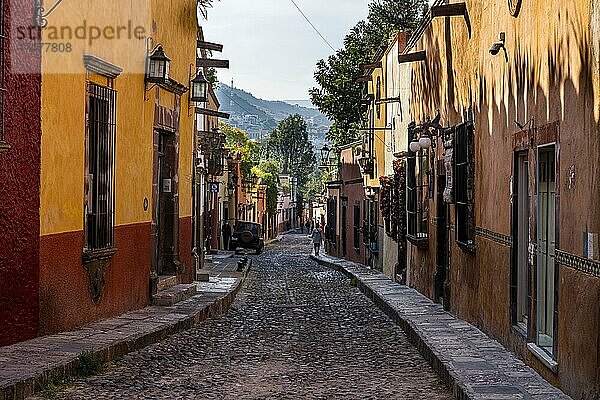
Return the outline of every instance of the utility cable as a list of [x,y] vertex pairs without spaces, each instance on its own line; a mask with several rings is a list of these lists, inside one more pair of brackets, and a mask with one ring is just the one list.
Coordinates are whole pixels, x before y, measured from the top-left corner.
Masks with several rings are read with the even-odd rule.
[[[233,96],[233,88],[231,88],[232,95],[229,95],[225,89],[221,90],[221,94],[222,93],[227,97],[235,104],[239,107],[249,115],[257,115],[254,113],[249,111],[235,100],[232,96]],[[260,140],[264,140],[262,131],[258,133],[260,134]],[[249,104],[255,107],[257,107],[251,104]]]
[[[222,90],[221,93],[222,93],[227,97],[234,103],[244,111],[248,113],[248,115],[255,115],[255,114],[249,111],[235,100],[234,98],[227,93],[227,90]],[[232,91],[233,93],[233,88]]]
[[301,9],[295,1],[296,0],[290,0],[292,3],[312,28],[320,37],[331,49],[331,50],[335,52],[336,50],[327,40],[316,27],[310,20],[307,16]]

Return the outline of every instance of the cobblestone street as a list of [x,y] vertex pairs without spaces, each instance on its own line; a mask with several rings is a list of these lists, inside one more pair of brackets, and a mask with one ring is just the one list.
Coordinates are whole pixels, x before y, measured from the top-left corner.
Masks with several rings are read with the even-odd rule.
[[102,374],[80,381],[63,392],[56,394],[56,398],[79,399],[261,399],[270,398],[331,399],[335,398],[426,399],[449,399],[453,398],[426,362],[408,341],[401,330],[341,274],[321,267],[309,259],[310,243],[306,236],[292,235],[254,259],[254,265],[246,283],[228,314],[221,318],[207,321],[192,329],[176,335],[109,365]]

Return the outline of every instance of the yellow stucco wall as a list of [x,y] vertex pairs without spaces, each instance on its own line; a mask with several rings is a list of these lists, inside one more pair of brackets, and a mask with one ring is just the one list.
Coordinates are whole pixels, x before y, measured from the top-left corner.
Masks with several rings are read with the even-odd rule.
[[[197,2],[193,0],[172,0],[168,2],[157,0],[152,0],[153,31],[152,35],[155,44],[162,44],[166,53],[172,60],[170,73],[172,78],[189,87],[190,68],[195,66],[197,23],[196,10]],[[185,93],[181,98],[179,158],[179,217],[188,217],[192,215],[192,177],[194,113],[190,106],[189,93]]]
[[[378,117],[377,112],[377,106],[375,103],[375,111],[373,111],[373,126],[376,130],[372,133],[374,138],[373,142],[375,153],[374,179],[370,179],[367,175],[365,183],[366,187],[380,188],[379,177],[383,175],[385,171],[385,129],[376,129],[386,127],[386,103],[380,104],[380,113]],[[377,68],[372,71],[372,79],[369,85],[369,92],[373,94],[377,101],[377,79],[379,78],[381,83],[380,85],[379,96],[382,100],[386,98],[386,64],[384,55],[382,59],[382,68]]]
[[[98,26],[102,28],[126,25],[131,21],[132,26],[143,28],[145,35],[153,38],[153,45],[162,44],[171,60],[171,76],[188,87],[190,64],[195,63],[196,3],[192,0],[175,0],[168,2],[132,0],[121,1],[117,7],[103,1],[83,0],[62,4],[49,18],[49,27],[44,32],[44,42],[71,43],[71,52],[44,52],[42,68],[42,157],[41,180],[41,235],[83,230],[85,135],[86,72],[83,61],[84,54],[89,54],[124,69],[114,81],[114,88],[117,92],[117,112],[115,182],[115,225],[124,225],[151,221],[151,207],[144,212],[144,198],[152,204],[153,134],[155,96],[156,88],[144,93],[144,75],[147,43],[145,39],[126,35],[121,39],[109,39],[105,37],[93,40],[89,34],[84,39],[50,36],[69,26],[72,30],[85,23],[87,27]],[[181,99],[179,183],[180,217],[191,216],[191,189],[193,117],[186,92]],[[174,102],[172,94],[161,94],[171,107]],[[102,83],[103,77],[91,76],[91,81]]]

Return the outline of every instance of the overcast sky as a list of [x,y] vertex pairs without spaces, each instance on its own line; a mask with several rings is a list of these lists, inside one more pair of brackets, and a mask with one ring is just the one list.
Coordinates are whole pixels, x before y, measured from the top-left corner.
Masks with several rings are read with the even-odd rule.
[[[294,6],[290,0],[222,0],[215,2],[214,8],[209,10],[208,20],[203,23],[205,40],[224,44],[224,53],[214,53],[213,58],[222,58],[230,60],[230,70],[218,69],[219,81],[230,84],[233,77],[235,86],[248,91],[261,98],[280,100],[300,100],[309,98],[308,90],[315,85],[313,75],[317,61],[334,53],[314,31]],[[342,45],[343,38],[358,21],[366,18],[368,0],[294,0],[334,48],[339,49]]]

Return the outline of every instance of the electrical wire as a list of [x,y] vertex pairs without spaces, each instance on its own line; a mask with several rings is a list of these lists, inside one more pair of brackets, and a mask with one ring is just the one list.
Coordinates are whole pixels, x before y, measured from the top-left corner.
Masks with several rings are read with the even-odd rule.
[[327,40],[316,27],[310,20],[304,12],[303,12],[295,1],[296,0],[290,0],[291,2],[301,14],[308,23],[312,28],[320,37],[331,49],[331,50],[335,52],[336,50]]
[[[235,104],[239,107],[249,115],[257,115],[249,111],[235,100],[232,96],[227,93],[227,90],[222,90],[221,93],[222,93],[227,97]],[[261,133],[260,131],[260,140],[264,140],[262,131]],[[233,94],[233,87],[231,90]]]
[[[240,104],[231,96],[227,93],[227,90],[222,90],[221,93],[222,93],[227,97],[234,103],[244,111],[248,113],[248,115],[255,115],[255,114],[249,111]],[[233,89],[232,90],[233,92]]]

